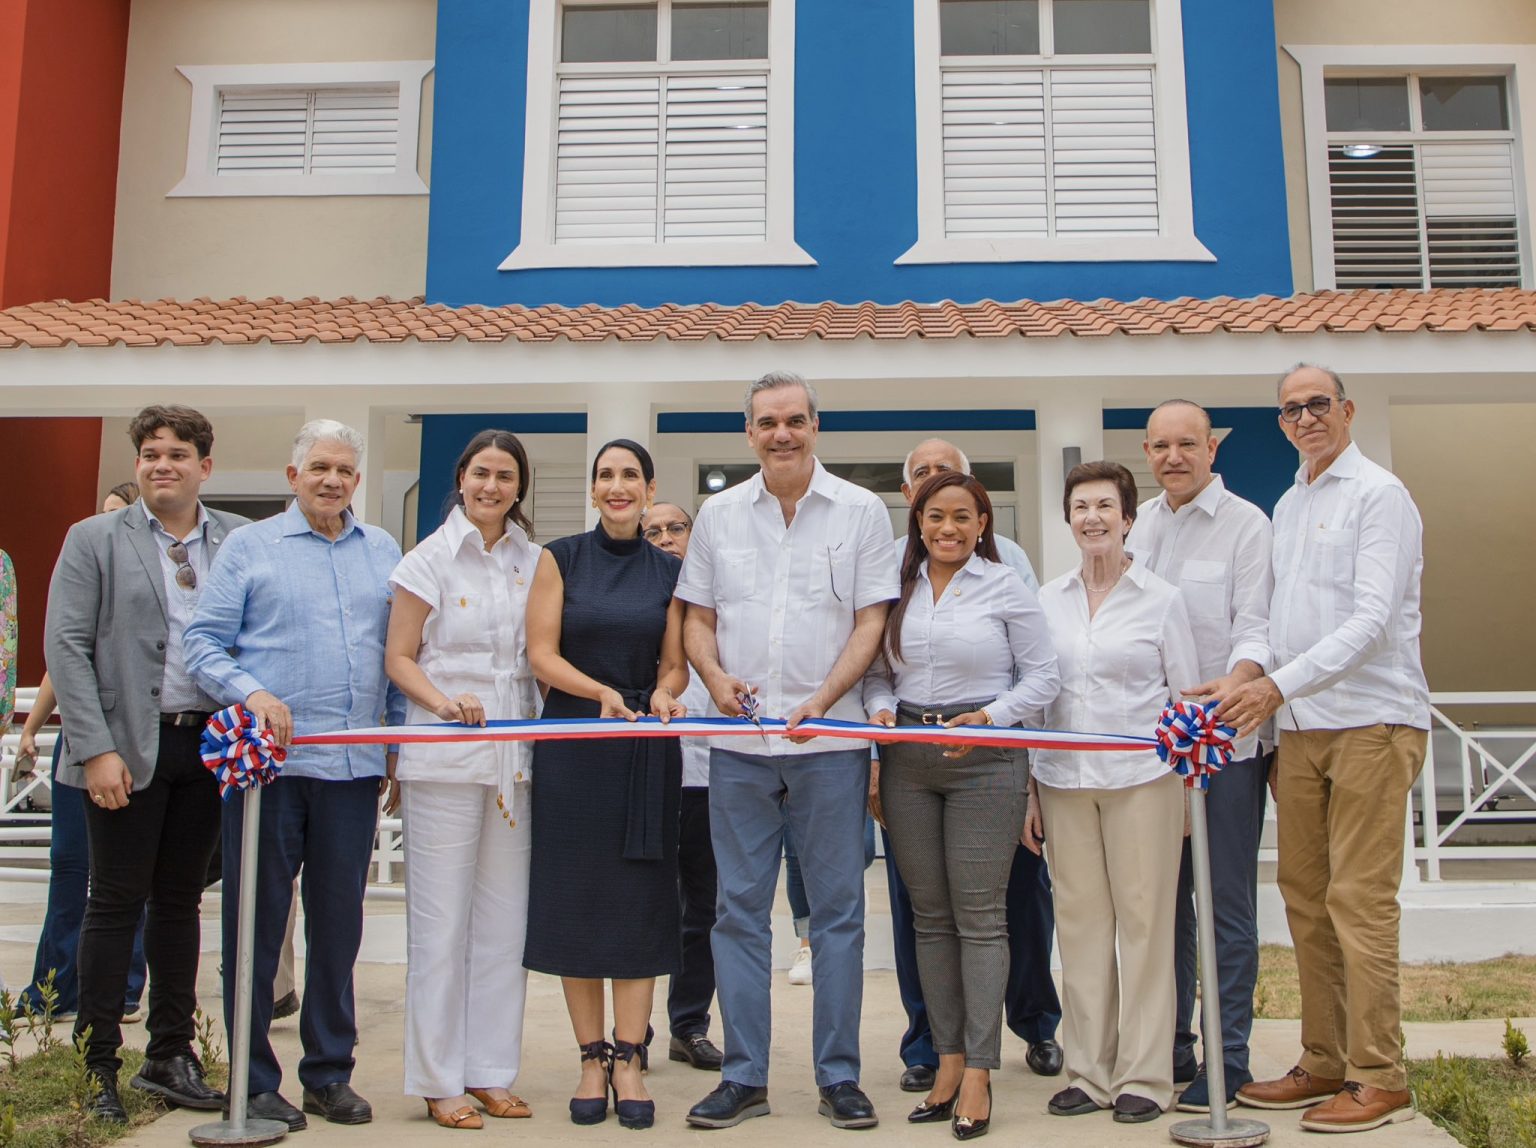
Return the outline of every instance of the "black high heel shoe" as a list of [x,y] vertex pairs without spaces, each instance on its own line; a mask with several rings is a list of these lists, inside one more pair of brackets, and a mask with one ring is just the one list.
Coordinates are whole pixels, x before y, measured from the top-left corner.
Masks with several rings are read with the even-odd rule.
[[[647,1129],[654,1125],[655,1105],[653,1100],[628,1100],[620,1099],[610,1071],[610,1086],[613,1090],[614,1106],[621,1126],[632,1129]],[[630,1063],[638,1057],[644,1066],[644,1044],[635,1044],[615,1038],[612,1048],[614,1060]]]
[[921,1123],[942,1122],[949,1119],[958,1095],[958,1089],[946,1100],[931,1105],[925,1100],[912,1109],[907,1118],[908,1122],[915,1124]]
[[987,1087],[988,1103],[988,1117],[980,1119],[956,1115],[951,1120],[952,1135],[958,1140],[967,1140],[985,1135],[989,1128],[992,1104],[992,1092],[990,1080]]
[[596,1060],[604,1072],[606,1080],[603,1095],[598,1098],[573,1098],[569,1101],[571,1121],[578,1125],[593,1125],[605,1122],[608,1111],[608,1086],[611,1082],[611,1074],[614,1052],[614,1047],[605,1041],[597,1041],[580,1045],[581,1061]]

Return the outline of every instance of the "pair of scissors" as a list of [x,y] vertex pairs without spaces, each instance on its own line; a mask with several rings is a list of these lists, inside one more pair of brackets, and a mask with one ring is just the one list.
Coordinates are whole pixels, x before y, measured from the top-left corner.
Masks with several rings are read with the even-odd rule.
[[750,693],[738,693],[736,697],[742,708],[741,718],[755,725],[766,746],[770,744],[763,728],[759,712],[759,703],[755,695]]

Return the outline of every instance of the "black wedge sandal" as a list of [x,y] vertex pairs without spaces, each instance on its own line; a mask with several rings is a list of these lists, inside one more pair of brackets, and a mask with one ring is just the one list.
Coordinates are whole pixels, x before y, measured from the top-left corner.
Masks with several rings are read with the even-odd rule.
[[[655,1115],[655,1105],[653,1100],[624,1100],[619,1098],[617,1088],[613,1082],[610,1064],[610,1086],[613,1090],[614,1106],[621,1126],[630,1129],[646,1129],[653,1127]],[[630,1063],[638,1058],[643,1069],[645,1061],[643,1044],[635,1044],[615,1038],[612,1048],[613,1060]]]
[[611,1075],[614,1053],[614,1046],[605,1041],[599,1040],[586,1044],[579,1045],[582,1064],[591,1059],[598,1061],[607,1079],[602,1097],[596,1098],[571,1098],[570,1103],[571,1122],[578,1125],[595,1125],[605,1122],[608,1112],[608,1087],[611,1083]]

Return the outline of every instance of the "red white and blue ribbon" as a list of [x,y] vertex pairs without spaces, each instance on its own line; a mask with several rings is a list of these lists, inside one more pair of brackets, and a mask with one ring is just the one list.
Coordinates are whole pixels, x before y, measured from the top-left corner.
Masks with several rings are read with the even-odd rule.
[[217,776],[222,797],[227,800],[232,792],[269,784],[279,775],[281,764],[286,760],[286,750],[278,746],[271,730],[257,728],[254,715],[242,705],[236,704],[211,716],[206,723],[201,740],[201,754],[204,764]]
[[1212,715],[1217,702],[1203,703],[1181,700],[1168,703],[1161,716],[1156,734],[1157,751],[1160,758],[1184,778],[1188,787],[1208,788],[1210,775],[1217,773],[1231,762],[1236,731],[1233,727],[1215,721]]

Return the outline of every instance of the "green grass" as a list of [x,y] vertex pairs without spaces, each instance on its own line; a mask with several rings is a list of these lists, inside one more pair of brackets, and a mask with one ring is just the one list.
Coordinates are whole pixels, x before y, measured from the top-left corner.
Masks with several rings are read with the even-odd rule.
[[1529,1061],[1517,1068],[1507,1060],[1463,1057],[1438,1057],[1434,1060],[1408,1060],[1409,1084],[1415,1094],[1421,1114],[1446,1130],[1467,1148],[1536,1148],[1536,1067]]
[[[1404,964],[1401,968],[1403,1020],[1409,1022],[1437,1022],[1536,1016],[1536,957],[1510,955],[1478,963]],[[1277,945],[1261,945],[1259,981],[1255,993],[1255,1016],[1273,1019],[1296,1019],[1300,1017],[1300,995],[1293,949]]]
[[126,1085],[144,1058],[139,1050],[124,1048],[121,1052],[124,1065],[119,1075],[121,1097],[130,1120],[127,1126],[90,1120],[85,1124],[82,1135],[76,1136],[76,1118],[71,1099],[72,1049],[61,1047],[22,1058],[16,1067],[0,1070],[0,1114],[9,1105],[14,1113],[16,1133],[5,1148],[80,1148],[107,1144],[158,1118],[165,1110],[157,1101]]

